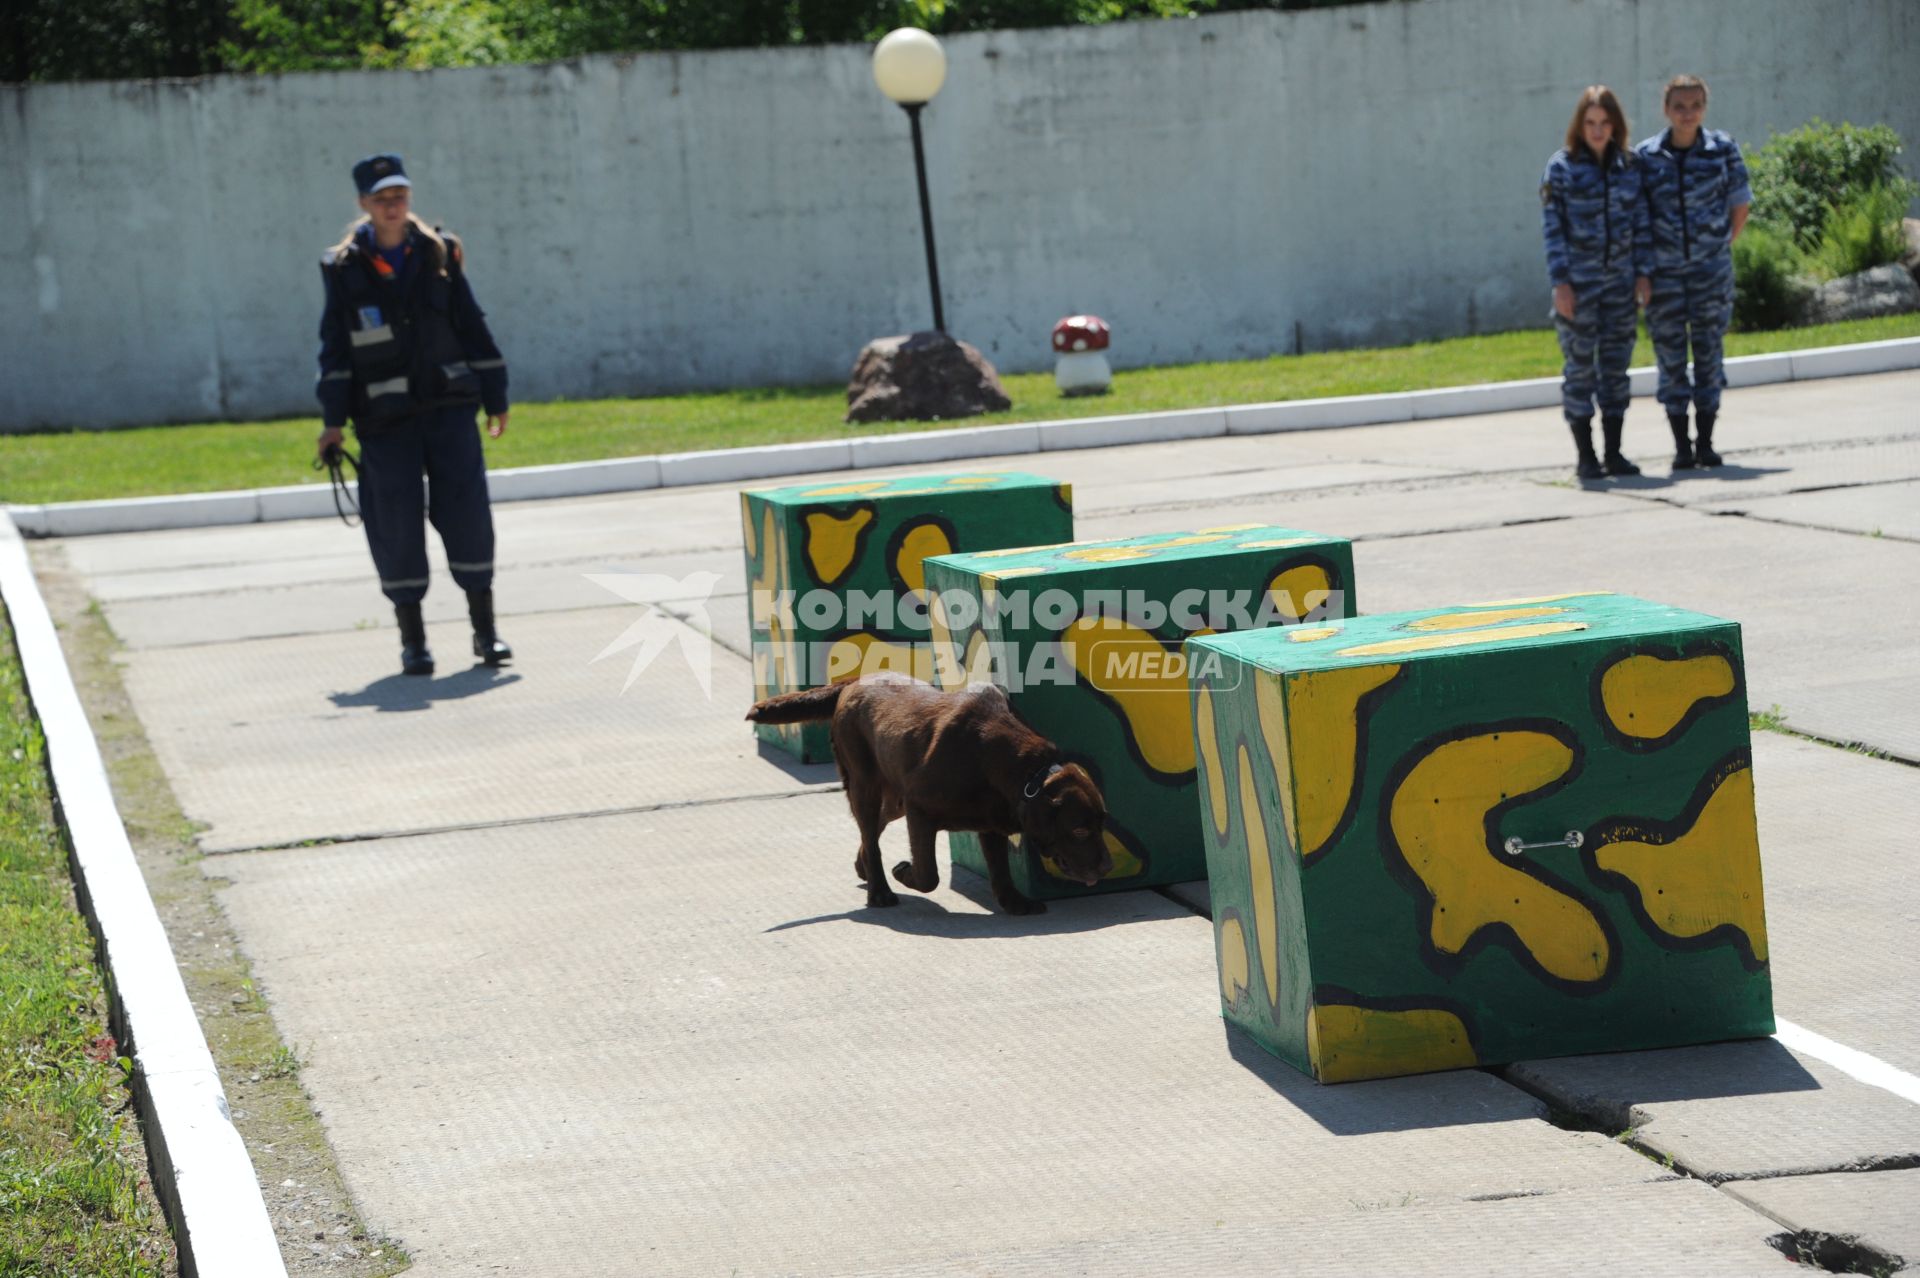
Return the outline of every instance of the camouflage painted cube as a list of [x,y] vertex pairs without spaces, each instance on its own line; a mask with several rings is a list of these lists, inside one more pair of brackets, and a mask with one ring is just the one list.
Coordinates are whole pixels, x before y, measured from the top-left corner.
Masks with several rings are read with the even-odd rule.
[[[1063,541],[1072,537],[1071,485],[1021,473],[964,473],[796,485],[741,493],[756,700],[881,669],[900,669],[932,682],[922,563],[928,555]],[[755,725],[759,736],[809,763],[832,760],[827,724]]]
[[1196,638],[1190,648],[1223,658],[1193,680],[1192,709],[1224,1015],[1274,1053],[1325,1083],[1571,1054],[1671,1046],[1766,1035],[1774,1026],[1739,625],[1621,595],[1592,593],[1359,618],[1336,626]]
[[[927,561],[927,582],[935,593],[934,637],[945,657],[937,674],[944,686],[990,680],[1007,690],[1015,713],[1088,769],[1102,788],[1110,816],[1107,832],[1115,868],[1091,890],[1020,854],[1009,859],[1015,884],[1029,898],[1045,899],[1199,879],[1205,875],[1205,848],[1194,826],[1195,772],[1183,641],[1196,631],[1287,624],[1306,618],[1350,616],[1355,604],[1351,544],[1343,539],[1263,524],[945,557]],[[952,834],[949,840],[953,863],[985,873],[984,855],[976,835]]]

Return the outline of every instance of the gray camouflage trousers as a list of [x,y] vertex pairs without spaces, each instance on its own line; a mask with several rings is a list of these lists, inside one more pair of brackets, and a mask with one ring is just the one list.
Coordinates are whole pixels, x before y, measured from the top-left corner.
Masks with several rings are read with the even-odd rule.
[[[1647,311],[1647,323],[1658,366],[1657,398],[1668,415],[1684,414],[1690,402],[1702,411],[1717,412],[1725,379],[1722,342],[1730,321],[1735,281],[1730,256],[1702,271],[1656,275],[1652,278],[1652,298]],[[1693,365],[1689,377],[1689,346]]]
[[1637,338],[1633,275],[1626,273],[1598,283],[1575,285],[1574,319],[1568,320],[1554,312],[1556,330],[1564,359],[1562,395],[1564,412],[1569,420],[1592,419],[1596,401],[1602,415],[1625,413],[1630,399],[1629,365]]

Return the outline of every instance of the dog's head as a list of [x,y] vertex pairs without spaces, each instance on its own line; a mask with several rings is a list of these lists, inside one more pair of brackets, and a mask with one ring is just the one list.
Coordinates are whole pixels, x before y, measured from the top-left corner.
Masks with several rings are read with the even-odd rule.
[[1107,809],[1097,785],[1081,765],[1060,764],[1027,786],[1031,792],[1022,808],[1022,836],[1024,846],[1036,855],[1051,859],[1062,875],[1091,887],[1112,870],[1113,860],[1103,835]]

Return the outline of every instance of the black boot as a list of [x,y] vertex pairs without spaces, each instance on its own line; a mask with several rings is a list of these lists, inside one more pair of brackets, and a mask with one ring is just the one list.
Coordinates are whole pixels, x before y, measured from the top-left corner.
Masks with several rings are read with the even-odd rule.
[[1695,450],[1699,465],[1706,467],[1717,467],[1723,464],[1723,459],[1711,446],[1712,437],[1717,417],[1717,410],[1697,409],[1695,414],[1697,442]]
[[1611,476],[1635,476],[1641,474],[1640,468],[1625,457],[1620,450],[1624,426],[1624,414],[1603,414],[1602,419],[1604,446],[1604,474]]
[[1675,454],[1672,469],[1676,471],[1694,469],[1697,463],[1694,449],[1689,439],[1687,414],[1683,411],[1676,413],[1669,413],[1668,418],[1675,445]]
[[435,669],[434,660],[428,647],[420,602],[395,604],[395,609],[400,631],[402,648],[402,674],[413,676],[431,676]]
[[511,660],[512,650],[498,635],[495,627],[492,591],[488,589],[467,592],[469,614],[473,629],[473,654],[487,667],[499,667]]
[[1568,418],[1568,424],[1576,445],[1578,453],[1576,476],[1582,480],[1603,478],[1605,473],[1594,451],[1591,438],[1591,417]]

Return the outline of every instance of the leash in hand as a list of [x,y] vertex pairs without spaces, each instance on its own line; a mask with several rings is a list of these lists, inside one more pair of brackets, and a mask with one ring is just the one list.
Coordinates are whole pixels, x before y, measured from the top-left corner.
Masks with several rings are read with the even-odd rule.
[[357,456],[338,444],[329,447],[323,455],[316,457],[312,464],[314,470],[326,469],[337,514],[348,527],[357,527],[360,511],[352,493],[348,488],[342,466],[352,466],[356,485],[360,474]]

